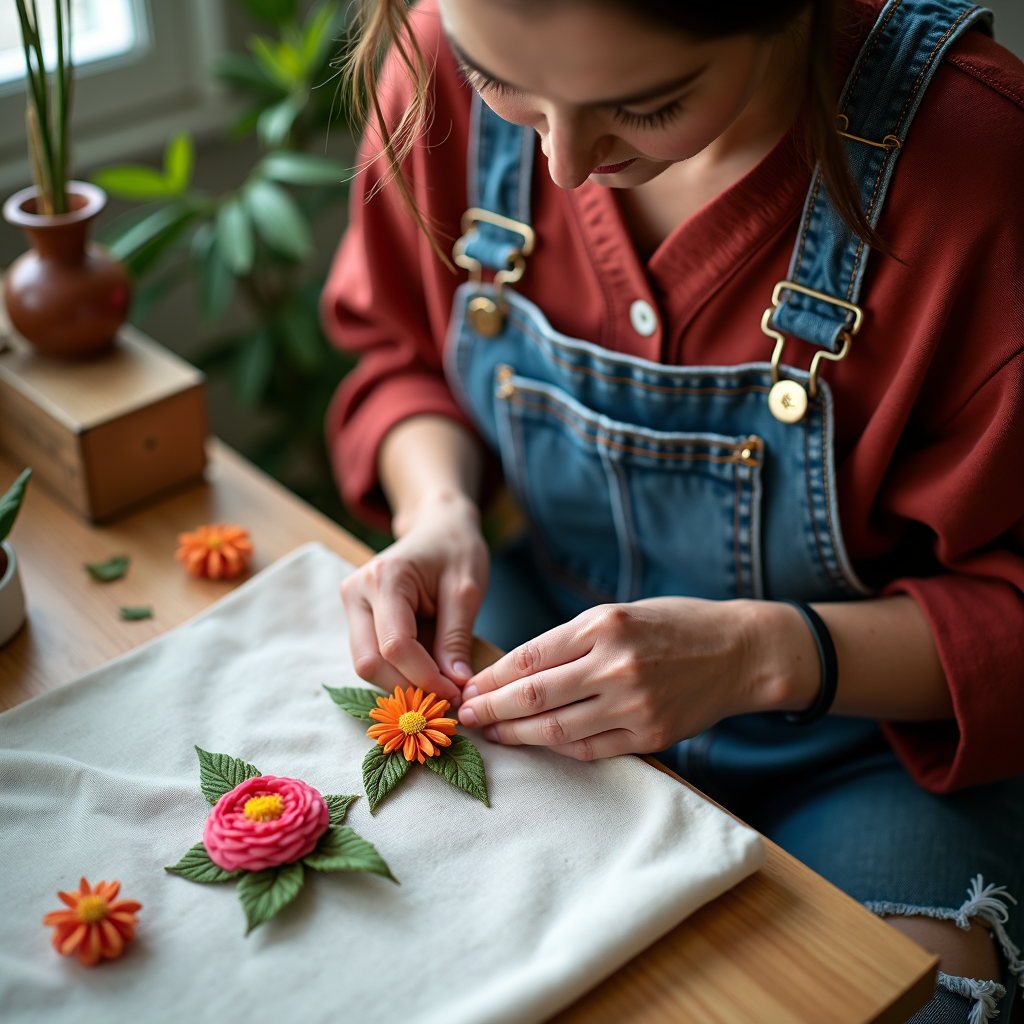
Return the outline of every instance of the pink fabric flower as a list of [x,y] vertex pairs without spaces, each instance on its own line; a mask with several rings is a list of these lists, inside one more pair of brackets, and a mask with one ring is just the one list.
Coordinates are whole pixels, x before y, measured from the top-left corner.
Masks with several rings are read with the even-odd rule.
[[203,843],[212,861],[226,871],[244,870],[258,871],[296,861],[312,852],[321,836],[329,826],[329,809],[318,791],[301,780],[265,775],[246,780],[218,800],[204,826]]

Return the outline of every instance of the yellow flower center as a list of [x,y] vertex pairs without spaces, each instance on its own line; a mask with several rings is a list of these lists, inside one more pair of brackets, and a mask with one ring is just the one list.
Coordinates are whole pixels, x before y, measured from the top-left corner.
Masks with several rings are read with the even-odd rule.
[[76,907],[76,913],[80,921],[87,924],[95,924],[104,920],[108,912],[108,904],[105,899],[97,895],[87,895],[80,899]]
[[243,812],[246,818],[252,821],[262,822],[279,819],[285,811],[285,801],[279,794],[267,794],[251,798],[246,802]]
[[216,550],[222,546],[223,542],[222,536],[214,535],[207,540],[209,549]]
[[427,725],[427,720],[423,714],[418,711],[409,711],[402,714],[398,721],[399,728],[407,735],[414,735],[423,731]]

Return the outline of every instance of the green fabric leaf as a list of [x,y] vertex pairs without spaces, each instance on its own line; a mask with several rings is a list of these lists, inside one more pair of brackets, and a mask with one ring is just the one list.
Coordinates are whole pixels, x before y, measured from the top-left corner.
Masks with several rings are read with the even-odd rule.
[[153,618],[153,611],[151,606],[122,606],[119,610],[121,620],[126,621],[139,621]]
[[315,154],[283,151],[268,154],[261,162],[258,168],[260,172],[268,178],[286,184],[301,186],[321,186],[338,185],[351,174],[350,168],[341,162]]
[[358,795],[322,795],[328,807],[330,816],[330,826],[340,826],[344,821],[349,807],[354,800],[358,799]]
[[483,760],[477,748],[467,737],[458,734],[453,736],[451,745],[441,749],[441,753],[437,756],[425,758],[425,765],[452,785],[465,791],[479,800],[489,807],[488,794]]
[[384,755],[383,747],[376,743],[367,753],[363,761],[362,768],[364,787],[368,799],[371,815],[387,794],[391,792],[407,773],[410,764],[399,750]]
[[247,779],[260,776],[261,772],[252,765],[226,754],[208,752],[195,746],[200,762],[200,784],[203,794],[212,806],[225,794]]
[[269,383],[273,368],[274,352],[273,337],[269,328],[264,327],[253,332],[245,343],[239,348],[234,365],[234,388],[236,396],[242,404],[251,407],[259,405]]
[[247,935],[259,925],[269,920],[297,897],[305,881],[304,869],[301,861],[258,872],[243,872],[239,880],[237,891],[247,918]]
[[334,688],[324,685],[324,688],[334,702],[351,716],[364,721],[373,721],[367,712],[378,707],[377,698],[387,696],[384,692],[373,688],[356,688],[352,687]]
[[374,873],[397,882],[387,864],[372,844],[347,827],[331,827],[324,833],[313,852],[302,860],[307,866],[316,870],[328,872],[335,871],[360,871]]
[[191,137],[186,133],[181,133],[170,140],[165,150],[164,157],[164,166],[165,178],[173,195],[179,195],[186,191],[191,182],[194,163],[194,147]]
[[239,197],[234,197],[219,208],[216,224],[216,233],[217,243],[226,265],[236,276],[245,276],[252,270],[254,255],[254,240],[251,220],[247,209]]
[[100,563],[88,564],[84,566],[93,578],[101,582],[111,582],[124,577],[130,561],[129,555],[115,555]]
[[150,166],[135,164],[127,164],[105,168],[92,175],[92,181],[113,197],[134,201],[148,201],[173,198],[178,193],[162,172]]
[[212,861],[203,843],[201,842],[194,845],[177,864],[165,867],[165,871],[176,874],[193,881],[203,883],[216,883],[230,880],[240,876],[241,871],[228,872],[221,868]]
[[305,219],[293,199],[283,188],[269,181],[257,179],[251,182],[246,191],[247,204],[258,233],[269,246],[282,255],[298,261],[305,259],[312,251],[312,239]]
[[5,540],[10,533],[16,520],[22,504],[27,484],[32,472],[31,468],[26,468],[19,476],[0,500],[0,541]]

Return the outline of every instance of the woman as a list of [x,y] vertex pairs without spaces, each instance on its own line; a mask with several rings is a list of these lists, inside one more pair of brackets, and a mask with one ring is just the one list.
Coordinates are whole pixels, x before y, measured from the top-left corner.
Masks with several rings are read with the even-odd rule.
[[[384,689],[411,681],[461,703],[460,720],[497,742],[539,744],[580,759],[649,751],[943,958],[937,996],[917,1021],[1008,1018],[1021,965],[1002,896],[975,875],[1018,891],[1024,859],[1024,695],[1018,682],[1024,646],[1024,568],[1017,539],[1024,493],[1014,460],[1024,444],[1020,369],[1024,336],[1024,67],[991,40],[988,13],[961,0],[765,0],[727,5],[626,1],[436,0],[406,16],[402,2],[365,3],[354,85],[375,109],[346,237],[324,294],[324,319],[337,342],[364,354],[334,403],[327,429],[343,491],[352,505],[392,527],[397,540],[344,585],[357,671]],[[529,540],[489,564],[477,505],[498,464],[529,522]],[[473,624],[510,654],[474,678],[468,663]],[[438,618],[431,650],[416,642],[416,615]],[[468,278],[453,275],[441,243],[448,237]],[[373,56],[394,43],[377,88]]]

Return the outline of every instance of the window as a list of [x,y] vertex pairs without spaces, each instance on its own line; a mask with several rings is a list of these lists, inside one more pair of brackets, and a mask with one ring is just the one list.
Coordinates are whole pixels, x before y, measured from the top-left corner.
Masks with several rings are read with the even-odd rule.
[[[137,6],[130,0],[72,0],[72,20],[73,30],[72,57],[80,75],[93,70],[92,66],[102,61],[108,70],[115,58],[139,59],[148,46],[148,26],[144,5]],[[25,64],[15,0],[5,0],[0,6],[0,86],[6,85],[6,93],[15,82],[19,85],[25,73]],[[38,5],[44,44],[44,59],[48,65],[55,60],[54,29],[54,6],[45,0]]]
[[[73,52],[77,66],[72,124],[73,164],[75,173],[86,175],[91,167],[120,160],[146,149],[160,149],[170,136],[184,130],[197,134],[222,128],[231,118],[232,110],[212,75],[211,66],[223,48],[222,0],[72,0]],[[25,89],[24,65],[15,0],[0,0],[0,193],[31,183],[24,128]],[[48,20],[52,21],[52,0],[37,0],[45,38]]]

